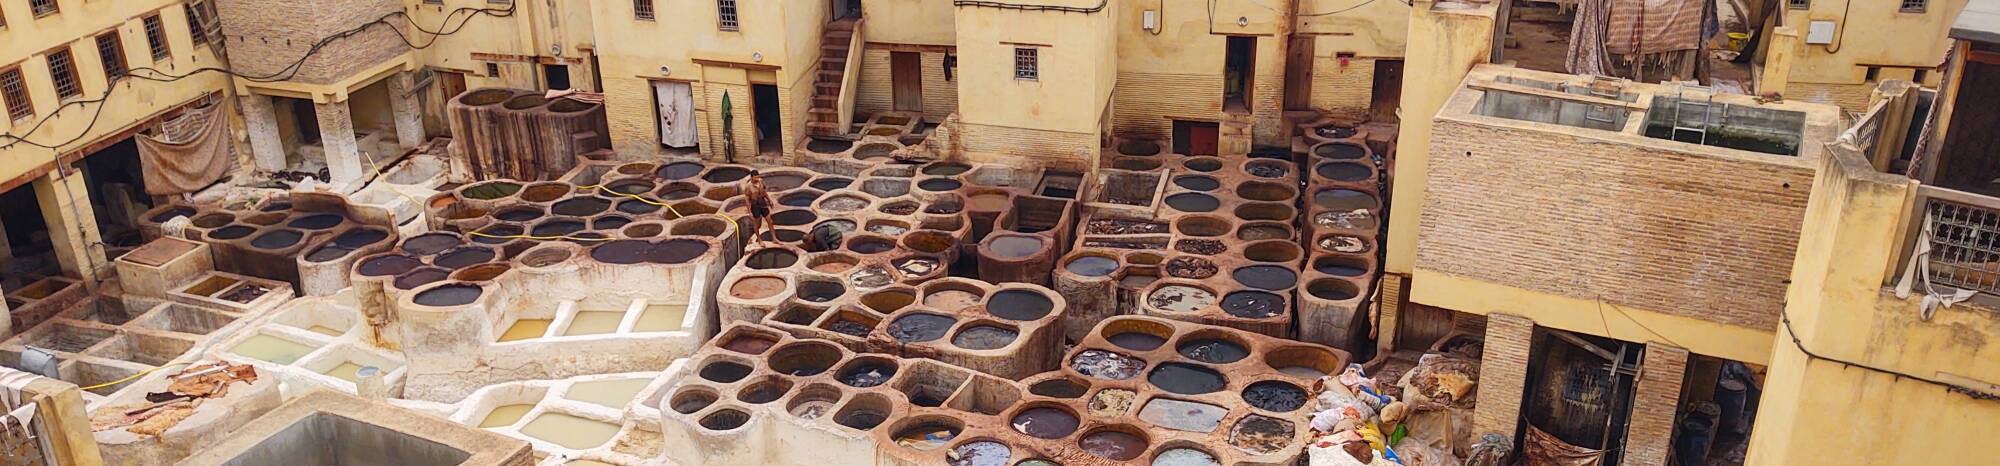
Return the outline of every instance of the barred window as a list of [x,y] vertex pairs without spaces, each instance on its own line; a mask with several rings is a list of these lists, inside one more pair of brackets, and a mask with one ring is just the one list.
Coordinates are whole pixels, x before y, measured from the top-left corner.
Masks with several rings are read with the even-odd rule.
[[1023,47],[1015,49],[1015,78],[1021,80],[1038,80],[1039,71],[1038,68],[1038,50],[1034,48]]
[[126,74],[128,70],[122,46],[122,38],[116,30],[97,36],[95,40],[98,52],[108,81],[115,81]]
[[23,74],[18,66],[0,70],[0,102],[5,104],[9,118],[16,121],[32,117],[35,111],[26,89]]
[[56,0],[30,0],[30,6],[34,16],[38,18],[59,12],[59,7]]
[[635,19],[649,21],[655,20],[654,0],[634,0],[633,4],[634,8],[634,15]]
[[500,66],[496,63],[488,62],[485,66],[488,77],[499,77],[501,72]]
[[190,36],[193,43],[197,45],[206,44],[209,40],[208,35],[205,6],[202,2],[189,2],[184,8]]
[[167,59],[172,55],[165,33],[162,19],[157,13],[143,18],[142,22],[152,58],[156,61]]
[[1926,11],[1927,5],[1927,0],[1901,0],[1899,12],[1914,13],[1922,13]]
[[739,31],[738,12],[736,0],[718,0],[719,29],[725,31]]
[[1810,8],[1810,0],[1787,0],[1787,4],[1790,9],[1803,10]]
[[60,50],[49,53],[46,58],[55,90],[61,99],[68,99],[80,97],[82,93],[80,82],[74,60],[69,49],[65,48]]
[[423,4],[438,5],[442,5],[444,0],[423,0]]

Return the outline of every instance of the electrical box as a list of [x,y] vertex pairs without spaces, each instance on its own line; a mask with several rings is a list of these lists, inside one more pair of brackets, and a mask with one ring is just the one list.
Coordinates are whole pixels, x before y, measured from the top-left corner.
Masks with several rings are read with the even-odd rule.
[[1836,23],[1830,20],[1815,20],[1809,22],[1806,35],[1805,42],[1811,45],[1829,45],[1833,43],[1835,35]]
[[1143,13],[1142,26],[1144,30],[1157,32],[1159,27],[1158,22],[1158,10],[1145,10]]

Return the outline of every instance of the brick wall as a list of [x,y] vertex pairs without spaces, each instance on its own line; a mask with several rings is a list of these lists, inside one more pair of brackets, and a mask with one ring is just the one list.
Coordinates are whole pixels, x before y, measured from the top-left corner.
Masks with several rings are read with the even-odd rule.
[[1512,438],[1519,418],[1534,327],[1533,321],[1528,318],[1509,314],[1497,313],[1488,315],[1479,377],[1472,435],[1476,437],[1489,432]]
[[[855,110],[857,115],[873,114],[893,110],[893,90],[892,51],[886,48],[869,48],[863,52],[860,77],[855,99]],[[957,110],[958,92],[956,79],[946,81],[943,69],[944,52],[919,52],[919,61],[923,116],[928,121],[940,121]]]
[[1786,84],[1785,98],[1820,103],[1830,103],[1840,106],[1844,112],[1862,113],[1867,111],[1872,91],[1877,87],[1879,83],[1869,82],[1850,84],[1839,84],[1792,82]]
[[1038,164],[1049,167],[1083,171],[1096,163],[1095,157],[1100,146],[1097,134],[1037,130],[991,125],[961,124],[958,135],[967,161],[997,163],[1011,165]]
[[1593,130],[1540,131],[1437,118],[1428,171],[1431,180],[1420,221],[1416,267],[1522,289],[1758,329],[1776,326],[1813,175],[1809,168],[1728,156],[1689,154],[1583,137]]
[[1172,118],[1214,122],[1221,112],[1223,77],[1218,75],[1140,73],[1128,72],[1119,74],[1113,94],[1113,133],[1122,137],[1171,138]]
[[1689,354],[1687,350],[1656,342],[1647,344],[1640,374],[1636,384],[1630,418],[1627,425],[1625,451],[1621,464],[1640,466],[1664,465],[1669,451]]
[[654,90],[651,81],[639,78],[606,76],[603,81],[606,103],[605,107],[612,144],[617,151],[624,155],[655,156],[661,152],[659,128],[656,118]]
[[[279,72],[306,54],[315,41],[358,26],[402,9],[401,1],[393,0],[217,0],[216,9],[226,34],[232,69],[249,75],[260,76]],[[319,84],[333,83],[369,67],[375,66],[410,50],[391,28],[376,26],[354,35],[328,43],[301,66],[291,81]]]
[[1334,116],[1344,118],[1363,118],[1368,114],[1372,100],[1374,73],[1376,58],[1352,58],[1346,66],[1342,66],[1336,57],[1315,57],[1311,93],[1311,104],[1313,108],[1325,111]]
[[722,103],[724,95],[728,94],[731,104],[733,141],[736,148],[736,160],[740,162],[748,161],[757,154],[750,87],[746,85],[705,82],[694,83],[694,92],[697,99],[696,118],[701,134],[701,151],[704,158],[711,160],[725,160]]

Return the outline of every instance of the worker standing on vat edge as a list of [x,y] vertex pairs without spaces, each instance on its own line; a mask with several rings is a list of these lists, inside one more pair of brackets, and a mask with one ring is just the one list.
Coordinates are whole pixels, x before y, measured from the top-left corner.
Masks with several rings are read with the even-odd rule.
[[761,243],[765,239],[761,232],[768,230],[770,234],[769,239],[776,241],[775,226],[771,219],[772,209],[771,202],[761,172],[752,170],[743,183],[743,193],[746,197],[751,214],[759,224],[753,233],[756,241]]

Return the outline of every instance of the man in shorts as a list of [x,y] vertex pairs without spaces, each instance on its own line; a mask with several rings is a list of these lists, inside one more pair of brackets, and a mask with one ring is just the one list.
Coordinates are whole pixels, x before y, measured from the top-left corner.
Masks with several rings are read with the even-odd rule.
[[[760,233],[770,230],[769,239],[776,241],[775,226],[772,220],[772,205],[768,194],[768,190],[759,171],[752,170],[744,182],[742,190],[747,199],[751,215],[758,223],[758,228],[752,233]],[[766,238],[763,234],[755,234],[755,241],[761,242]]]

